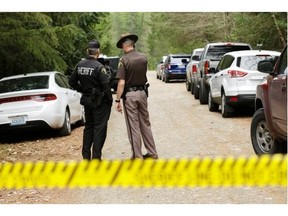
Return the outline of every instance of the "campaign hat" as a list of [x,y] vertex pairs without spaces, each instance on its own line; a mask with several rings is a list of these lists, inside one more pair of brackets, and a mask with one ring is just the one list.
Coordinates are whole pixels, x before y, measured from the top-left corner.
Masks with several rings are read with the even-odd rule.
[[119,48],[122,48],[122,44],[127,40],[129,39],[133,41],[135,42],[133,43],[136,43],[138,39],[138,36],[134,34],[126,33],[124,34],[122,34],[120,39],[119,40],[116,45],[118,49]]

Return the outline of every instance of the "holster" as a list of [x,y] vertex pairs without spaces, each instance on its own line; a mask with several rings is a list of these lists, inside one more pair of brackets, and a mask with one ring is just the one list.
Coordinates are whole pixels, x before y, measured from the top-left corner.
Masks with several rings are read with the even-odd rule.
[[148,84],[147,82],[144,86],[144,90],[148,98],[149,95],[149,93],[148,89],[150,86],[149,82]]
[[100,92],[98,89],[94,88],[92,89],[91,100],[96,103],[97,107],[101,105],[103,101],[104,96],[104,92]]

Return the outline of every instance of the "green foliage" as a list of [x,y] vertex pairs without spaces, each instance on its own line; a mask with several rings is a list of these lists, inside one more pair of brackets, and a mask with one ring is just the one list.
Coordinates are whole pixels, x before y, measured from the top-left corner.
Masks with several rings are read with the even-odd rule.
[[98,39],[107,33],[98,30],[96,26],[103,18],[107,16],[107,13],[40,13],[34,12],[32,13],[0,13],[0,78],[5,76],[24,73],[40,71],[46,71],[57,70],[66,73],[72,70],[80,59],[86,55],[86,46],[88,41],[95,38]]
[[54,31],[51,27],[51,19],[46,15],[39,13],[0,13],[0,62],[0,69],[1,67],[0,75],[1,77],[9,75],[32,72],[43,70],[65,70],[66,64],[64,60],[60,56],[57,50],[55,50],[58,42],[57,37]]
[[[244,41],[250,43],[257,50],[257,44],[262,44],[262,49],[268,49],[281,51],[283,47],[287,42],[287,13],[269,13],[237,13],[234,18],[235,27],[233,30],[235,35],[237,35],[239,40]],[[274,20],[273,15],[276,15]],[[280,42],[284,39],[285,42]]]
[[95,12],[52,12],[40,13],[34,12],[30,13],[18,12],[10,13],[0,12],[0,77],[16,74],[39,71],[57,70],[66,73],[71,71],[81,58],[85,57],[87,42],[92,39],[99,39],[102,53],[108,55],[123,55],[122,50],[116,48],[116,43],[119,39],[121,34],[129,32],[139,35],[139,39],[135,48],[148,56],[150,69],[155,69],[156,65],[162,56],[171,53],[190,53],[195,48],[203,47],[209,42],[225,41],[250,43],[255,50],[258,44],[262,44],[262,49],[281,50],[287,42],[287,12],[281,12],[241,12],[199,12],[183,13],[177,12],[173,13],[157,12],[150,13],[130,12],[117,12],[113,13]]

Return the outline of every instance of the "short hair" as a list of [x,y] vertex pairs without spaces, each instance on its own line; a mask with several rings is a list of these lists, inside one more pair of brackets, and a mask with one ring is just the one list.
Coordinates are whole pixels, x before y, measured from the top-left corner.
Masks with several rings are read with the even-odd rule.
[[95,55],[99,53],[100,51],[99,47],[98,49],[92,48],[88,48],[88,55]]
[[135,42],[133,40],[129,39],[125,40],[122,44],[123,45],[127,45],[134,46]]

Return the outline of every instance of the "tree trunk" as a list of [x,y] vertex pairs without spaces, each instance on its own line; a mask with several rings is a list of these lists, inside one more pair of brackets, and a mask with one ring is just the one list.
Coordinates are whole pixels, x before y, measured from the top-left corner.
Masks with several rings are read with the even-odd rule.
[[284,48],[286,44],[285,38],[281,31],[281,30],[278,25],[277,22],[276,17],[274,13],[271,13],[271,15],[274,21],[275,26],[277,30],[278,34],[280,38],[281,43],[283,46]]

